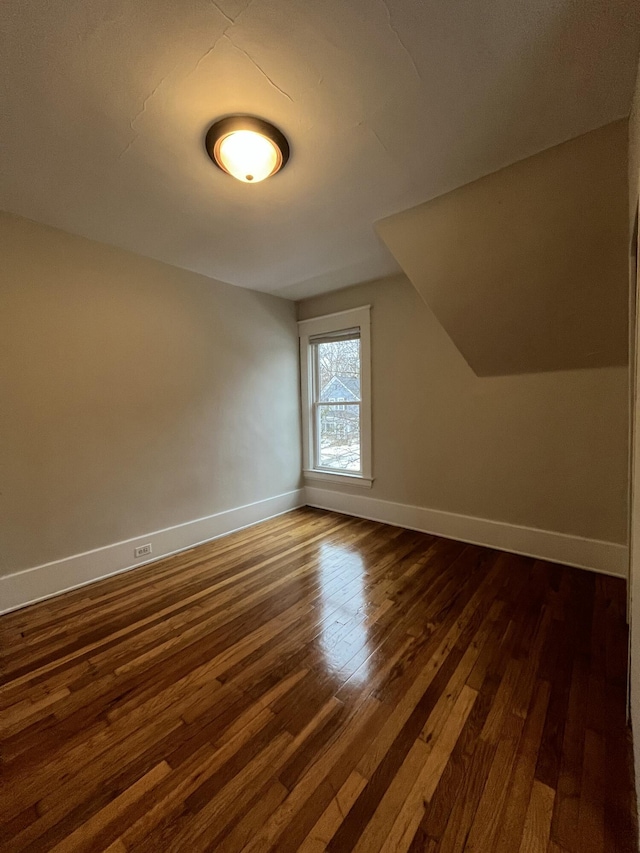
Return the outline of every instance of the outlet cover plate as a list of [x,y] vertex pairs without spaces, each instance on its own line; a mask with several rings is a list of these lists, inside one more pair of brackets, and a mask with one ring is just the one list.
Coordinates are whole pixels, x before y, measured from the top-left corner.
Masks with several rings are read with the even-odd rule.
[[134,557],[138,558],[150,555],[152,554],[152,547],[151,543],[149,543],[144,545],[136,547],[134,550]]

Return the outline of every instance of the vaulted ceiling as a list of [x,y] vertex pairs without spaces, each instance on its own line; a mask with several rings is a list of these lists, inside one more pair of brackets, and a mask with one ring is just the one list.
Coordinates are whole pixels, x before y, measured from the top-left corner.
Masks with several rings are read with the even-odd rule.
[[[419,204],[519,160],[628,114],[640,35],[636,0],[457,0],[185,0],[3,0],[0,17],[3,90],[0,207],[27,217],[239,285],[296,298],[395,272],[398,264],[373,230],[375,221]],[[291,140],[292,160],[281,174],[257,186],[238,183],[214,168],[203,148],[204,133],[214,118],[236,112],[257,114],[278,124]]]

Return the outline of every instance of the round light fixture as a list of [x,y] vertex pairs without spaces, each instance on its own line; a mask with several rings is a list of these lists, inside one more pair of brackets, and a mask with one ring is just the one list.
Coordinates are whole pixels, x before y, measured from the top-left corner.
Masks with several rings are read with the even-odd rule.
[[215,122],[208,130],[205,143],[207,152],[215,164],[224,171],[242,182],[257,183],[277,173],[288,162],[290,150],[286,137],[273,125],[261,119],[243,115],[226,117]]

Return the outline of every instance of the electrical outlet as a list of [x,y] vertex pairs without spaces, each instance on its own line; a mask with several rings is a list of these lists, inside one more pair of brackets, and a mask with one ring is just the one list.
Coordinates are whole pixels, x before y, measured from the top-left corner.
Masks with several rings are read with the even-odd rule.
[[134,557],[138,558],[152,554],[152,547],[151,543],[150,543],[134,548]]

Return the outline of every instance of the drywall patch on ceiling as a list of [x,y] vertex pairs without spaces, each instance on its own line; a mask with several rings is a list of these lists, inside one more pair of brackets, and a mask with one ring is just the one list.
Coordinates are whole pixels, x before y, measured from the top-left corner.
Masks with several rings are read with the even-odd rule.
[[[287,295],[342,286],[396,271],[396,263],[374,234],[374,221],[418,204],[518,160],[628,114],[640,36],[636,0],[530,0],[482,0],[462,5],[443,0],[315,0],[194,0],[188,4],[159,0],[139,4],[125,0],[6,0],[1,6],[3,105],[0,207],[25,217],[239,285]],[[283,130],[292,143],[291,163],[282,174],[259,185],[243,187],[211,166],[202,142],[212,120],[230,113],[251,113],[267,118]]]
[[626,201],[627,121],[620,121],[548,150],[377,224],[377,231],[475,373],[484,376],[625,365],[627,361],[627,214]]

